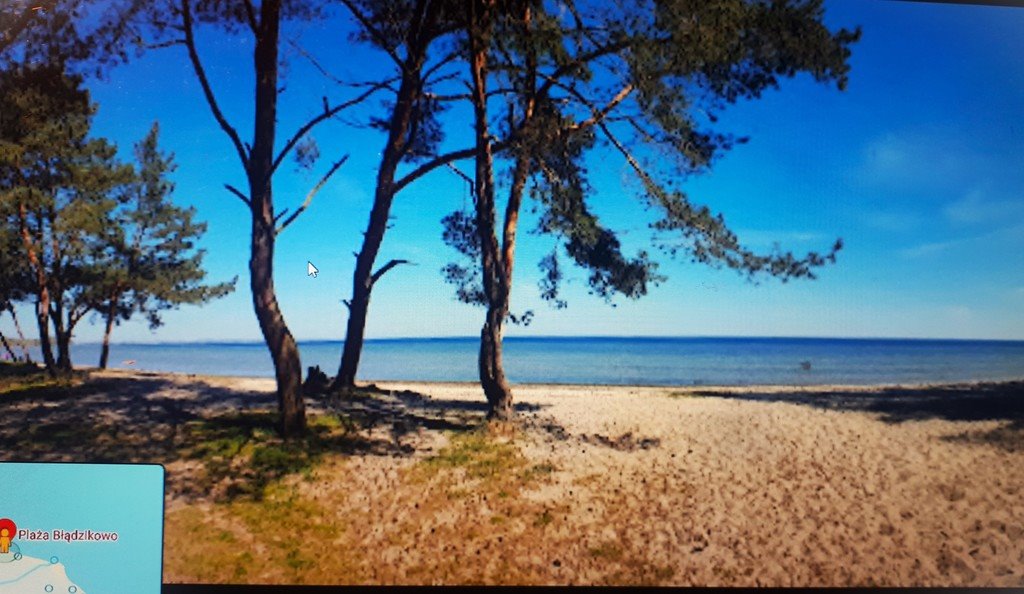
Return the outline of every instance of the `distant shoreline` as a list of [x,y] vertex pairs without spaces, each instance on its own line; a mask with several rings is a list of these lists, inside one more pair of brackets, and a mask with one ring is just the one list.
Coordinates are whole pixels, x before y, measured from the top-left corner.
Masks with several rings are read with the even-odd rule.
[[[582,340],[605,341],[698,341],[702,340],[729,341],[796,341],[819,342],[833,341],[856,342],[912,342],[935,343],[1004,343],[1015,344],[1024,343],[1024,338],[943,338],[921,337],[856,337],[834,336],[797,336],[675,335],[655,336],[641,335],[637,336],[623,335],[556,335],[516,336],[504,336],[505,341],[517,342],[524,341],[573,341]],[[111,347],[154,346],[262,346],[266,343],[259,339],[245,340],[203,340],[181,341],[129,342],[112,342]],[[439,337],[385,337],[364,339],[366,343],[403,342],[452,342],[479,341],[479,336],[443,336]],[[298,339],[298,345],[344,344],[344,339]],[[97,347],[103,343],[96,341],[77,341],[74,346],[84,346]],[[29,346],[38,346],[38,341],[28,340]]]
[[[887,390],[930,390],[946,388],[970,389],[984,387],[1006,387],[1018,384],[1024,392],[1024,375],[1014,379],[1000,380],[981,380],[962,382],[889,383],[881,384],[822,384],[788,385],[783,384],[709,385],[682,384],[676,385],[646,384],[616,384],[537,382],[512,383],[513,388],[532,389],[553,388],[630,390],[628,389],[718,392],[725,394],[741,394],[753,392],[771,393],[860,392],[883,392]],[[222,382],[244,382],[250,386],[255,382],[266,382],[268,390],[274,390],[276,385],[273,377],[236,375],[216,375],[195,373],[118,369],[101,370],[95,367],[75,366],[76,370],[87,372],[96,377],[149,378],[185,378],[195,380]],[[477,381],[451,381],[368,379],[357,381],[357,388],[397,386],[428,386],[438,388],[464,388],[478,385]]]

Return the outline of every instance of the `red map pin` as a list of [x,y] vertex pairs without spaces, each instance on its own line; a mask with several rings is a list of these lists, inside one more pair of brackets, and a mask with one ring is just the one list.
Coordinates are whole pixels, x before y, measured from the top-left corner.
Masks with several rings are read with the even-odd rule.
[[16,525],[13,521],[8,518],[0,518],[0,530],[4,529],[8,529],[8,536],[13,540],[17,535],[17,529]]

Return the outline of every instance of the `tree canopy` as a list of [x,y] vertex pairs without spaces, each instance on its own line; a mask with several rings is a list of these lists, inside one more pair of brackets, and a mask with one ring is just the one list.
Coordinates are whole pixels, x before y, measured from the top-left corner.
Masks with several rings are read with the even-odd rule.
[[[156,126],[138,148],[139,170],[116,159],[116,147],[107,140],[88,135],[95,109],[79,77],[65,74],[59,64],[16,67],[0,73],[0,213],[7,225],[2,238],[11,250],[5,253],[0,282],[9,300],[34,299],[43,359],[52,373],[71,371],[70,344],[75,327],[90,311],[109,311],[111,302],[121,320],[141,312],[158,325],[160,311],[184,303],[196,303],[224,294],[232,284],[208,286],[200,284],[206,273],[201,269],[202,251],[192,251],[205,226],[193,222],[194,210],[178,208],[167,201],[172,188],[164,177],[171,163],[158,152]],[[58,344],[55,358],[50,341],[50,323]]]
[[[691,175],[708,171],[717,158],[743,139],[715,130],[719,111],[742,99],[755,99],[783,79],[804,73],[843,89],[847,83],[849,46],[859,38],[859,30],[830,31],[824,24],[821,0],[715,0],[655,0],[626,4],[585,3],[568,0],[551,5],[531,0],[479,0],[466,4],[467,62],[476,137],[473,213],[457,211],[444,218],[444,240],[466,258],[443,268],[445,279],[456,286],[457,299],[487,307],[480,354],[481,379],[494,416],[511,415],[511,392],[503,374],[500,349],[502,324],[512,316],[509,308],[519,216],[524,193],[529,193],[540,213],[538,232],[558,237],[564,254],[587,271],[591,292],[609,300],[616,294],[637,299],[664,278],[646,249],[627,255],[616,232],[604,225],[592,211],[586,157],[597,146],[618,153],[638,183],[638,207],[657,213],[650,225],[652,245],[669,256],[683,255],[697,263],[733,269],[750,278],[815,278],[815,269],[832,262],[843,243],[838,239],[826,253],[756,252],[745,247],[720,215],[692,201],[679,185]],[[564,308],[558,286],[564,274],[558,250],[541,259],[541,296]],[[495,175],[500,167],[508,178],[504,217],[498,220]]]
[[166,177],[175,170],[173,155],[164,155],[158,147],[159,125],[154,124],[145,138],[135,145],[135,158],[138,165],[135,177],[125,188],[119,206],[112,215],[115,224],[108,229],[101,278],[95,284],[93,309],[103,313],[107,324],[99,367],[106,367],[110,333],[113,325],[128,320],[136,314],[144,316],[152,330],[163,324],[162,313],[185,304],[201,304],[222,296],[233,290],[237,277],[233,281],[211,285],[203,284],[206,274],[202,266],[205,250],[197,249],[196,243],[206,231],[206,225],[195,220],[195,207],[182,208],[171,201],[175,185]]

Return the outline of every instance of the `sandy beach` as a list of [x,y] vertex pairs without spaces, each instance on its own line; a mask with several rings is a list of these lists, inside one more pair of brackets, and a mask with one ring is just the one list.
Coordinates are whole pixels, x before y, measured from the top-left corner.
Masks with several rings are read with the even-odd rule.
[[1023,586],[1024,574],[1024,383],[879,388],[841,387],[660,388],[532,385],[515,388],[521,423],[516,427],[485,427],[480,389],[469,384],[379,383],[377,389],[341,402],[309,401],[315,443],[302,453],[276,442],[260,416],[274,406],[272,380],[116,372],[97,373],[69,391],[16,389],[0,397],[0,444],[8,460],[132,460],[165,463],[168,475],[164,578],[166,582],[537,584]]

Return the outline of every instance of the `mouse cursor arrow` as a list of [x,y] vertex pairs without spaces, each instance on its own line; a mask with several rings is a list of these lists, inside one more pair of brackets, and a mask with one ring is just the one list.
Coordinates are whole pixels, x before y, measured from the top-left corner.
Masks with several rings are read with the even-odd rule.
[[313,276],[311,277],[317,278],[318,270],[311,262],[307,262],[307,272],[308,276]]

